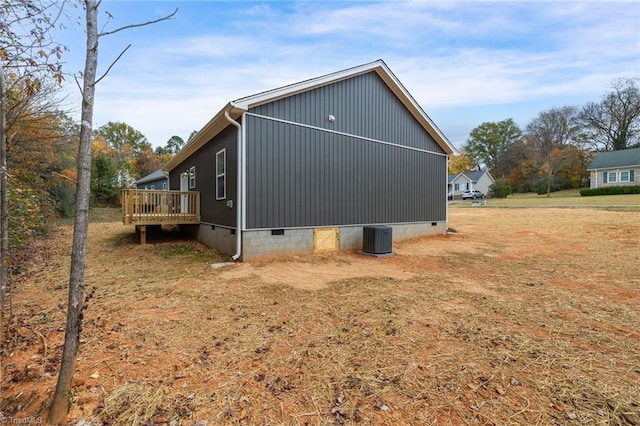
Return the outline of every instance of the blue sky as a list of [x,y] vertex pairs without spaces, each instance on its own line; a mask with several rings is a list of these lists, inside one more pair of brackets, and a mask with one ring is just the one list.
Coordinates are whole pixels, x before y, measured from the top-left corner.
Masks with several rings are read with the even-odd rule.
[[[471,130],[484,122],[512,118],[523,128],[542,111],[566,105],[581,106],[590,101],[599,101],[617,78],[640,77],[640,1],[615,2],[571,1],[375,1],[298,1],[104,1],[100,8],[99,21],[108,30],[165,16],[178,7],[176,18],[150,26],[128,30],[100,39],[99,70],[104,71],[128,44],[132,46],[97,87],[94,128],[111,121],[122,121],[141,131],[154,146],[162,146],[174,134],[186,139],[193,130],[198,130],[230,100],[377,60],[383,59],[401,82],[456,147],[463,146]],[[68,25],[62,40],[68,47],[66,72],[80,72],[84,63],[84,35],[82,25]],[[67,77],[68,102],[79,107],[78,89],[73,77]]]

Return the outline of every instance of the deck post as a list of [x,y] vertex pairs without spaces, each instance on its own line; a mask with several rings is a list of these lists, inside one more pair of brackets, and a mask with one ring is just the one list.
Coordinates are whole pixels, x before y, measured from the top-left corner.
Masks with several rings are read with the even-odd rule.
[[140,237],[140,244],[142,245],[146,245],[146,225],[136,225],[136,233],[139,233]]

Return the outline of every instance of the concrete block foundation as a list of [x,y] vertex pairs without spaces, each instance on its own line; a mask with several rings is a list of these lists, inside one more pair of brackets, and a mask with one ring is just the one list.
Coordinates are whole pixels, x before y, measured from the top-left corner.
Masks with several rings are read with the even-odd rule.
[[[310,254],[314,252],[314,228],[304,228],[300,229],[258,230],[242,231],[242,251],[241,260],[246,261],[275,256]],[[225,254],[232,255],[236,252],[236,237],[234,229],[220,227],[204,224],[199,224],[185,228],[191,235],[208,246],[216,249]],[[416,237],[431,235],[445,235],[447,230],[446,222],[429,222],[425,223],[397,224],[384,224],[393,228],[393,242]],[[363,226],[345,226],[339,228],[339,250],[361,250],[363,246]]]

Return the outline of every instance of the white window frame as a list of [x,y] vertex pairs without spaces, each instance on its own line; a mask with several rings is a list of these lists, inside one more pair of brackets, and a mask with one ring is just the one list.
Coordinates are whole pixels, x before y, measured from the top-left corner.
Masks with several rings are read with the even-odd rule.
[[194,189],[196,186],[196,175],[195,166],[192,166],[189,170],[188,174],[189,178],[189,189]]
[[469,189],[469,183],[467,182],[463,182],[459,183],[455,183],[454,186],[454,191],[465,191]]
[[608,173],[607,178],[607,183],[617,183],[618,181],[617,176],[617,172],[613,171],[614,172],[606,172]]
[[[620,171],[620,176],[619,181],[622,182],[630,182],[630,171],[628,170],[622,170],[624,171]],[[623,175],[626,174],[626,179],[623,178]]]
[[[216,153],[216,161],[215,165],[216,175],[216,200],[221,200],[226,199],[226,149],[222,149]],[[220,189],[219,180],[223,179],[222,193],[220,193]],[[219,166],[219,158],[223,159],[222,160],[222,170],[220,173]]]
[[167,190],[167,182],[163,182],[162,184],[162,188],[163,190]]

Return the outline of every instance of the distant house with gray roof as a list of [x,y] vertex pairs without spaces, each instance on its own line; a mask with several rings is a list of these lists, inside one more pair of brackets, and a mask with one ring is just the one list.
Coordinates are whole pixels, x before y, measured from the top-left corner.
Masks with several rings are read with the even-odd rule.
[[448,175],[448,187],[447,191],[449,199],[459,197],[460,198],[463,192],[469,190],[478,190],[485,194],[488,194],[490,185],[494,182],[494,178],[491,175],[488,170],[481,170],[483,171],[468,172]]
[[587,169],[590,173],[590,188],[595,188],[611,186],[640,185],[640,148],[601,152],[597,153],[593,160]]
[[158,170],[150,174],[141,178],[135,182],[136,189],[144,189],[167,190],[168,188],[168,174],[162,170]]

